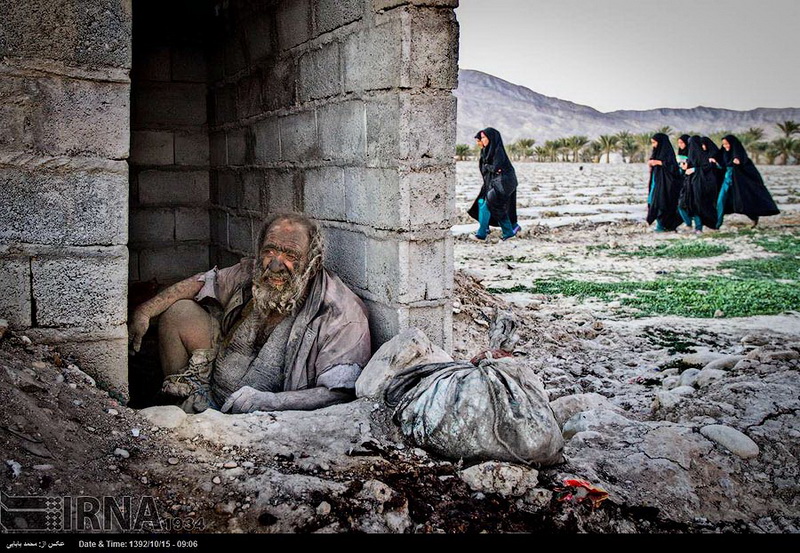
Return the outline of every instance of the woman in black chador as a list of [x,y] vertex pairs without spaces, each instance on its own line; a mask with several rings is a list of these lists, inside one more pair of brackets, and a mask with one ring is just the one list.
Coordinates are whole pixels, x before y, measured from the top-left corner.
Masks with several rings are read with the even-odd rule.
[[725,168],[725,173],[717,204],[717,225],[721,226],[725,214],[736,213],[743,214],[750,218],[756,227],[760,216],[778,215],[779,211],[764,183],[758,170],[748,156],[743,146],[737,137],[733,135],[727,135],[722,140],[723,149],[721,156],[720,164]]
[[685,206],[682,206],[688,217],[695,221],[695,232],[701,232],[704,225],[714,229],[718,228],[716,210],[716,203],[718,186],[715,174],[707,153],[702,146],[702,139],[698,136],[691,136],[688,143],[688,158],[685,172],[689,179],[685,195]]
[[481,149],[479,167],[484,183],[479,194],[467,214],[479,221],[479,229],[472,237],[478,240],[485,240],[489,232],[489,226],[499,226],[502,230],[502,239],[506,240],[515,236],[521,230],[517,224],[516,205],[516,195],[517,181],[515,171],[505,151],[500,133],[495,128],[487,128],[474,135]]
[[688,151],[689,135],[683,134],[677,139],[678,149],[676,157],[681,175],[681,190],[679,195],[678,208],[678,212],[686,225],[691,228],[696,223],[697,228],[702,229],[702,224],[699,217],[690,217],[688,213],[688,206],[691,202],[691,190],[690,188],[691,176],[686,174],[688,167]]
[[651,139],[653,150],[649,161],[650,173],[647,222],[651,224],[656,221],[656,232],[673,231],[681,224],[681,218],[678,212],[678,199],[681,187],[680,173],[674,150],[667,135],[663,133],[656,133]]

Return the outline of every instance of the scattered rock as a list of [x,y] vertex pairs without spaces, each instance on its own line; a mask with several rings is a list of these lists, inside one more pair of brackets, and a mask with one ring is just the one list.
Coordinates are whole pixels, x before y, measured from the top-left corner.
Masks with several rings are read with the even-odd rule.
[[217,503],[214,507],[214,511],[218,514],[232,514],[236,511],[236,506],[235,501],[231,500],[230,501]]
[[760,357],[761,361],[765,363],[769,363],[773,361],[783,361],[788,360],[799,359],[800,355],[797,351],[791,350],[785,350],[781,351],[763,352]]
[[254,468],[254,463],[247,461],[243,462],[242,462],[241,466],[244,468]]
[[6,464],[10,473],[12,478],[16,478],[20,476],[22,472],[22,468],[21,464],[13,460],[6,460]]
[[667,376],[662,382],[662,387],[666,390],[670,390],[678,386],[680,382],[680,376]]
[[179,461],[177,458],[173,457],[169,457],[167,460],[168,464],[172,465],[176,465],[180,462]]
[[0,319],[0,339],[2,339],[7,331],[9,327],[8,321],[5,319]]
[[223,464],[223,468],[228,469],[233,469],[237,467],[238,467],[238,463],[234,461],[228,461]]
[[19,337],[21,341],[23,345],[23,346],[27,347],[32,345],[32,341],[28,336],[24,335],[23,335]]
[[141,483],[146,484],[148,484],[149,481],[147,477],[143,476],[140,479]]
[[711,369],[704,368],[697,376],[695,384],[698,388],[702,388],[708,386],[710,383],[720,379],[726,376],[727,372],[723,370],[715,369]]
[[552,409],[559,426],[563,428],[565,422],[578,413],[595,409],[608,409],[613,410],[617,408],[612,405],[606,397],[596,393],[587,393],[583,394],[576,394],[561,397],[549,403]]
[[449,362],[453,361],[452,357],[439,347],[433,344],[421,330],[414,328],[405,330],[381,346],[364,368],[356,383],[356,397],[363,397],[380,398],[393,376],[404,369],[415,365],[440,362]]
[[382,503],[388,501],[394,493],[392,489],[384,483],[380,481],[372,479],[365,482],[362,490],[358,493],[358,497],[364,499],[371,499]]
[[757,457],[759,453],[759,447],[753,440],[741,432],[731,427],[723,425],[709,425],[701,428],[700,433],[707,438],[715,442],[743,459],[749,459]]
[[317,515],[322,516],[326,516],[330,514],[331,510],[331,506],[328,502],[324,501],[317,506],[316,511]]
[[126,450],[121,448],[116,448],[114,451],[114,455],[126,459],[130,457],[130,453]]
[[684,364],[691,365],[697,365],[704,366],[713,361],[725,357],[725,354],[705,350],[685,355],[680,359]]
[[215,476],[212,480],[213,483],[218,485],[219,484],[221,483],[221,479],[219,476]]
[[35,361],[31,363],[32,367],[37,370],[42,370],[47,368],[48,364],[41,361]]
[[187,420],[187,415],[179,406],[156,406],[143,409],[139,411],[139,414],[146,418],[150,422],[157,427],[164,428],[176,428],[182,425]]
[[681,373],[679,382],[679,386],[694,386],[697,380],[697,376],[700,372],[700,369],[690,368]]
[[671,391],[657,391],[655,395],[653,407],[655,410],[660,409],[671,409],[684,400],[684,396],[676,394]]
[[553,491],[543,488],[533,488],[526,492],[523,498],[523,502],[535,508],[544,508],[550,505],[553,495]]
[[112,416],[118,416],[119,414],[119,412],[115,409],[112,408],[107,410],[107,413]]
[[131,433],[133,437],[139,437],[141,432],[139,428],[132,428],[131,431]]
[[694,387],[690,386],[679,386],[671,390],[671,393],[681,396],[686,396],[693,395],[696,391]]
[[725,317],[725,313],[721,309],[717,309],[714,313],[714,318],[723,318]]
[[33,465],[32,469],[39,471],[47,471],[51,470],[55,467],[54,466],[50,464],[36,464],[38,465]]
[[768,338],[762,335],[756,334],[748,334],[743,337],[739,342],[744,345],[757,346],[762,346],[768,344],[769,342]]
[[77,366],[73,364],[69,364],[66,368],[62,370],[62,375],[72,384],[84,384],[91,387],[96,387],[96,383],[95,379],[88,375]]
[[632,424],[630,420],[615,411],[606,409],[596,409],[598,410],[587,411],[579,413],[570,418],[564,425],[563,430],[563,436],[565,440],[568,440],[577,433],[589,430],[597,431],[601,433],[607,427],[623,427]]
[[744,358],[744,356],[738,355],[726,355],[706,364],[703,368],[703,370],[720,370],[729,369],[733,367],[736,363]]
[[459,476],[473,491],[498,494],[504,497],[513,496],[521,496],[538,485],[538,474],[536,470],[508,463],[489,461],[468,468],[459,472]]

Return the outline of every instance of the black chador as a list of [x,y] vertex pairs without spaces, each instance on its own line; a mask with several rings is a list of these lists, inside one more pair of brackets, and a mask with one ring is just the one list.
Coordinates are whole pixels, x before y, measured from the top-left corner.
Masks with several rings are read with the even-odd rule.
[[660,161],[662,165],[655,165],[650,167],[650,177],[647,221],[649,225],[658,220],[657,230],[674,231],[682,222],[677,210],[681,184],[681,177],[674,150],[667,135],[663,133],[658,133],[651,137],[657,143],[654,147],[650,159]]
[[[764,183],[762,176],[752,161],[748,156],[743,146],[737,137],[733,135],[728,135],[723,138],[730,146],[730,150],[723,149],[722,154],[723,165],[727,173],[725,181],[723,206],[725,214],[736,213],[745,215],[757,223],[759,217],[776,215],[780,212]],[[735,158],[739,163],[734,163]]]
[[468,211],[468,215],[474,219],[479,221],[479,207],[478,200],[486,198],[491,216],[489,225],[499,227],[504,214],[508,215],[512,228],[517,226],[516,199],[517,181],[515,171],[505,151],[501,135],[496,129],[490,127],[480,131],[475,137],[479,138],[482,131],[489,139],[489,145],[481,150],[479,162],[479,169],[483,179],[483,185],[479,194]]
[[691,172],[689,179],[689,184],[686,196],[686,210],[691,217],[700,217],[703,226],[718,229],[716,203],[718,190],[717,179],[709,159],[707,152],[703,150],[701,137],[693,136],[689,139],[688,152],[688,162],[689,168],[686,172]]

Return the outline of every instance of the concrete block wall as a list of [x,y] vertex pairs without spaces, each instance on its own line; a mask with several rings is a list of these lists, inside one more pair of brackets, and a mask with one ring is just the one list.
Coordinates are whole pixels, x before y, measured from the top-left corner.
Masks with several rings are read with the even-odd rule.
[[36,341],[54,344],[62,354],[76,356],[84,369],[122,397],[127,397],[127,352],[125,299],[127,295],[128,259],[128,167],[131,46],[131,7],[130,0],[27,0],[23,2],[0,1],[0,197],[0,316]]
[[134,41],[131,100],[130,205],[130,243],[131,257],[129,277],[132,282],[153,280],[162,286],[208,269],[210,236],[209,194],[210,188],[207,112],[207,41],[204,4],[180,1],[167,6],[149,2],[134,2]]
[[327,238],[326,265],[340,275],[367,303],[376,346],[411,325],[422,327],[434,341],[449,350],[452,337],[452,241],[449,231],[455,213],[453,152],[456,106],[451,91],[457,84],[458,29],[453,10],[458,0],[301,0],[265,2],[231,0],[218,18],[214,43],[218,45],[210,54],[211,259],[222,266],[250,253],[264,215],[278,210],[303,212],[321,223]]

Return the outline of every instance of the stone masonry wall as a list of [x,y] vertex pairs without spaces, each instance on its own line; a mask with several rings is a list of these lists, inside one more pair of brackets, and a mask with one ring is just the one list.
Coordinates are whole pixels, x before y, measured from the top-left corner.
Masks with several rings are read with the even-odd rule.
[[207,20],[211,12],[204,2],[177,2],[165,3],[135,1],[134,8],[130,171],[131,175],[130,252],[130,281],[154,281],[163,286],[209,268],[209,160],[207,114],[207,66],[205,57]]
[[79,356],[83,368],[124,396],[127,392],[127,353],[126,308],[128,265],[128,216],[129,82],[131,30],[130,0],[0,0],[0,215],[0,316],[35,340],[57,344],[62,354]]
[[266,2],[232,0],[218,19],[214,50],[209,60],[212,89],[210,132],[212,261],[224,267],[251,253],[262,216],[278,210],[301,211],[322,223],[327,239],[326,265],[335,271],[367,302],[376,346],[408,326],[417,326],[443,347],[450,349],[452,328],[452,239],[449,231],[454,213],[455,174],[452,155],[455,139],[455,99],[450,91],[457,86],[458,29],[453,10],[458,0],[301,0]]

